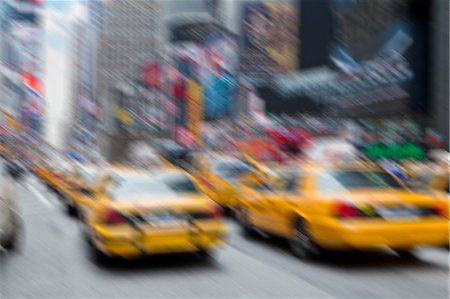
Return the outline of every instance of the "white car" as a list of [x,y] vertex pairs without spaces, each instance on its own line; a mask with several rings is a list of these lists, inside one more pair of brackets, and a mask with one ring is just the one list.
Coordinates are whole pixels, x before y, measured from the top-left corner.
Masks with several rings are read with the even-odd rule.
[[0,248],[8,249],[12,249],[16,246],[17,237],[19,229],[19,218],[16,212],[16,206],[14,202],[12,189],[15,183],[6,173],[2,172],[0,175],[0,230]]

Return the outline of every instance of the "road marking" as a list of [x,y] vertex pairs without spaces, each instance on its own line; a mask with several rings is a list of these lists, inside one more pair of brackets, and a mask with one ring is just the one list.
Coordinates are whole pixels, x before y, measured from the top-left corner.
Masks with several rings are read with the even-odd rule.
[[37,198],[48,207],[51,208],[55,208],[54,204],[47,199],[44,195],[28,182],[27,183],[26,185],[28,190]]

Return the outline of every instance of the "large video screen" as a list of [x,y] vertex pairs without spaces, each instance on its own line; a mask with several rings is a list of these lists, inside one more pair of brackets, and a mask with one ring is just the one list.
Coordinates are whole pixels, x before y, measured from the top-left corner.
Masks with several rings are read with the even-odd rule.
[[298,9],[294,4],[286,2],[272,2],[265,1],[261,2],[245,2],[242,4],[241,43],[241,51],[240,55],[241,71],[246,80],[256,85],[262,85],[268,80],[271,74],[275,74],[284,73],[296,70],[298,65]]

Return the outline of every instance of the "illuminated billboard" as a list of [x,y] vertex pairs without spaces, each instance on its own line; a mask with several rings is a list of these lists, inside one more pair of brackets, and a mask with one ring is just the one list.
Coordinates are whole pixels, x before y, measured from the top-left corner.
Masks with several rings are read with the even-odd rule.
[[285,2],[281,3],[277,2],[246,2],[242,4],[241,43],[241,50],[240,54],[241,72],[246,80],[256,85],[263,85],[268,79],[271,74],[277,74],[289,72],[296,70],[298,66],[298,10],[293,4]]

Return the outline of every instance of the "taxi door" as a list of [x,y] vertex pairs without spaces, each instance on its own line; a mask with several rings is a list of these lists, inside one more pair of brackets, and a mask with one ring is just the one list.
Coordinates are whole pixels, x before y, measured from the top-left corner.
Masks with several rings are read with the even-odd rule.
[[108,176],[103,176],[96,181],[91,187],[87,187],[82,189],[78,192],[79,200],[78,199],[79,205],[80,216],[83,221],[89,221],[92,217],[94,211],[99,202],[105,200],[105,196],[106,196],[105,192],[111,183],[111,178]]
[[282,194],[271,190],[264,190],[259,192],[259,198],[255,201],[254,206],[254,224],[259,228],[265,231],[278,234],[282,226],[282,221],[279,209],[281,208],[282,200]]
[[261,208],[260,211],[262,212],[260,225],[263,230],[279,235],[285,236],[290,234],[290,229],[293,213],[293,206],[304,194],[303,190],[305,183],[304,177],[298,176],[290,178],[275,186],[273,186],[273,191],[265,195],[260,204]]

